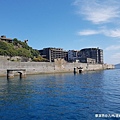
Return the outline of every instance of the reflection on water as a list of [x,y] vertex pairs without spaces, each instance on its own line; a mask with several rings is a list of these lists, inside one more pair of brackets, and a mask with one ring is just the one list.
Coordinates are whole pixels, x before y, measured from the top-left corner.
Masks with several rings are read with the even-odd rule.
[[100,71],[94,72],[87,72],[89,73],[78,74],[74,75],[73,73],[65,74],[55,74],[39,75],[35,75],[27,76],[27,78],[21,80],[17,77],[8,81],[5,77],[1,77],[0,80],[0,119],[3,120],[17,120],[15,119],[22,120],[65,120],[69,119],[74,120],[88,120],[93,119],[91,120],[97,119],[93,116],[97,113],[105,114],[120,113],[120,77],[119,72],[120,72],[119,68],[114,70]]

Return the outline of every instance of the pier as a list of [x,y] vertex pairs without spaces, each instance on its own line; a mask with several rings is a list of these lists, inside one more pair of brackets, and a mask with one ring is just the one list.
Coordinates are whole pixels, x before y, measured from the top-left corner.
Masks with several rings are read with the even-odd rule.
[[19,73],[20,79],[26,77],[26,69],[7,69],[7,79],[12,78],[14,78],[15,73]]
[[81,67],[75,67],[74,70],[74,74],[77,73],[82,73],[83,72],[83,68]]

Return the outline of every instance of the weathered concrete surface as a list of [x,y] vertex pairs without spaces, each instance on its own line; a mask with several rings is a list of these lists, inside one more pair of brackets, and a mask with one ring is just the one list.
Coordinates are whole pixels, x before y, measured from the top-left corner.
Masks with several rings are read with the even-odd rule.
[[26,69],[7,69],[7,79],[12,78],[14,78],[15,73],[19,73],[20,78],[25,78],[26,76]]
[[113,65],[101,64],[94,64],[78,63],[69,63],[62,61],[60,63],[60,61],[49,63],[51,62],[18,62],[4,61],[0,61],[0,76],[6,76],[7,74],[7,69],[26,69],[26,74],[33,74],[46,73],[50,73],[65,72],[73,72],[75,67],[82,67],[83,69],[83,70],[87,71],[92,70],[96,70],[111,69],[115,67]]

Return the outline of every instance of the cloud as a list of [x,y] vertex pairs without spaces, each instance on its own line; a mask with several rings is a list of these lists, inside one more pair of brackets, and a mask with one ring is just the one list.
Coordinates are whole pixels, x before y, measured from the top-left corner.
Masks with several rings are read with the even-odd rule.
[[116,30],[114,27],[114,29],[112,28],[111,30],[112,25],[113,25],[118,24],[118,21],[120,21],[120,1],[118,0],[74,0],[74,3],[73,4],[78,7],[78,9],[77,13],[81,15],[83,15],[83,17],[87,20],[91,21],[93,23],[98,25],[98,24],[111,22],[112,24],[103,28],[102,26],[100,29],[100,24],[97,29],[97,30],[88,29],[86,30],[79,31],[77,34],[81,36],[84,35],[84,36],[87,35],[85,36],[91,35],[102,34],[108,37],[120,38],[120,28],[118,28],[118,25],[116,26]]
[[112,55],[112,58],[117,59],[119,59],[120,61],[120,53],[114,53],[116,54]]
[[107,36],[112,37],[120,38],[120,29],[116,29],[114,30],[102,30],[103,34]]
[[81,15],[84,15],[85,19],[92,22],[92,23],[97,24],[110,22],[115,18],[120,18],[120,5],[119,0],[75,0],[74,3],[74,5],[78,7],[78,9],[77,13]]
[[99,34],[99,31],[91,30],[84,30],[77,33],[79,35],[92,35]]
[[120,50],[120,45],[113,45],[108,47],[104,50]]
[[89,35],[102,34],[108,37],[120,38],[120,29],[112,29],[114,30],[110,29],[112,30],[108,29],[102,29],[96,30],[92,30],[88,29],[90,30],[84,30],[77,32],[78,35],[83,36],[83,35],[86,36],[84,35],[88,36]]

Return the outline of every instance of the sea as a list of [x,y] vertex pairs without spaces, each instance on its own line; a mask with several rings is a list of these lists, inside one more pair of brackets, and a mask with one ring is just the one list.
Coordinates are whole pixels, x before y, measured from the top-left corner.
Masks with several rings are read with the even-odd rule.
[[113,69],[109,70],[94,71],[84,72],[81,74],[67,73],[51,74],[29,75],[25,78],[20,79],[19,76],[16,76],[12,79],[7,80],[7,77],[0,77],[0,120],[116,120],[120,119],[120,69]]

